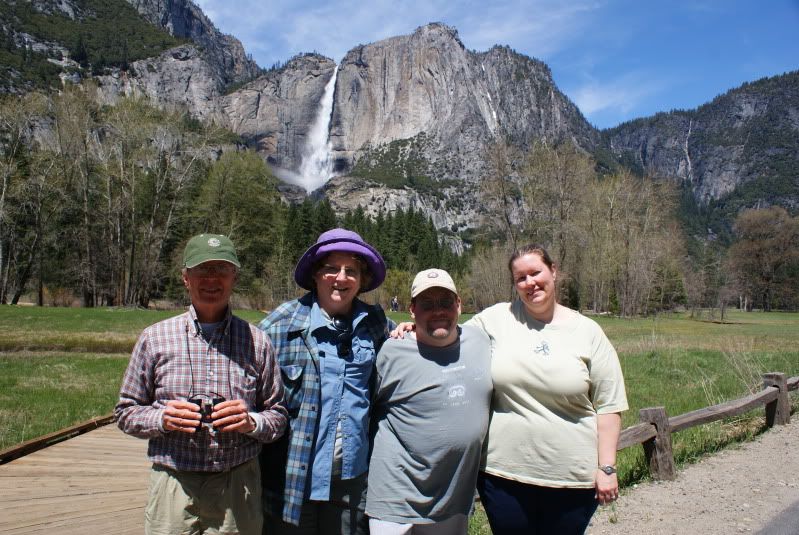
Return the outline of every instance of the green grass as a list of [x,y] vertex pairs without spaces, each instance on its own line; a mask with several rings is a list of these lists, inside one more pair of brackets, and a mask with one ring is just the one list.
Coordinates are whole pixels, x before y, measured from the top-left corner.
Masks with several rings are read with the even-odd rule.
[[100,355],[83,353],[38,355],[21,352],[16,354],[0,356],[0,450],[25,441],[95,417],[102,416],[111,412],[117,400],[121,378],[128,361],[127,355]]
[[[180,312],[103,308],[91,309],[0,306],[0,407],[0,449],[112,411],[116,401],[120,380],[135,339],[144,327]],[[673,314],[644,319],[596,318],[618,350],[625,377],[630,410],[623,414],[624,428],[638,423],[638,409],[663,405],[671,416],[745,396],[762,388],[761,374],[773,371],[786,373],[790,378],[799,375],[799,313],[746,313],[732,310],[725,323],[692,320],[685,315]],[[764,431],[764,410],[760,408],[738,417],[692,428],[671,435],[678,466]],[[619,453],[620,480],[623,487],[648,478],[642,448],[633,446]],[[480,507],[470,527],[471,535],[490,533]],[[261,311],[235,311],[247,321],[258,322],[265,316]],[[408,321],[408,313],[387,313],[395,322]],[[799,407],[799,395],[792,395],[794,408]]]
[[[139,334],[146,326],[183,312],[179,310],[155,311],[131,308],[67,308],[0,305],[0,351],[56,351],[106,353],[130,353]],[[264,313],[254,310],[238,310],[234,312],[247,321],[256,322],[264,318]]]
[[492,534],[485,511],[481,503],[479,501],[475,506],[473,514],[469,520],[468,534],[471,535],[493,535]]
[[[741,397],[762,390],[762,374],[773,371],[786,373],[790,378],[799,374],[799,314],[731,311],[724,323],[706,320],[698,321],[679,314],[643,319],[596,318],[617,348],[624,373],[630,410],[623,414],[623,428],[638,423],[638,410],[645,407],[664,406],[669,415],[673,416]],[[687,429],[672,435],[675,460],[678,466],[724,447],[750,438],[764,429],[764,410],[760,408],[741,416]],[[641,447],[633,447],[620,451],[618,459],[621,485],[625,486],[649,477]],[[793,407],[799,407],[798,396],[793,394]]]
[[672,314],[656,316],[650,318],[628,319],[605,317],[595,317],[613,342],[619,353],[634,352],[654,346],[669,347],[699,348],[721,350],[751,350],[790,351],[797,347],[799,319],[796,313],[764,312],[741,312],[734,309],[726,315],[724,323],[709,320],[706,313],[703,320],[690,319],[687,314]]

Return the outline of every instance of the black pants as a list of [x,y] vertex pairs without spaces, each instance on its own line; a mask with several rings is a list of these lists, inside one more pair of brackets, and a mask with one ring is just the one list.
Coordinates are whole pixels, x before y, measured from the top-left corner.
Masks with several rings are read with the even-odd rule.
[[356,478],[349,480],[335,480],[331,481],[330,501],[308,501],[303,503],[299,527],[269,516],[264,517],[263,535],[369,535],[368,519],[365,514],[367,473]]
[[583,534],[598,505],[594,489],[552,488],[525,484],[481,472],[478,479],[477,488],[488,517],[491,528],[494,535],[526,535],[539,534],[578,535]]

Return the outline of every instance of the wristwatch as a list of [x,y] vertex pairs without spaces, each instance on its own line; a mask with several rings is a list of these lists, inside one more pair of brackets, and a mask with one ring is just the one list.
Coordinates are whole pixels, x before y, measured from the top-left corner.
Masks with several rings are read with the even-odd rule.
[[602,465],[598,467],[598,468],[605,473],[605,474],[610,475],[617,473],[616,467],[612,465]]

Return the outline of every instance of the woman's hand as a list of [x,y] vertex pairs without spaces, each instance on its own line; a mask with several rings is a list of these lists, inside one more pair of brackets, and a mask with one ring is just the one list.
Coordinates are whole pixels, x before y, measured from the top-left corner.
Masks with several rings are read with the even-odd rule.
[[[620,413],[597,414],[598,450],[598,461],[600,466],[605,465],[615,466],[617,447],[621,429],[621,417]],[[595,473],[595,481],[596,497],[600,504],[605,505],[617,499],[619,491],[617,473],[608,474],[598,467]]]
[[415,331],[415,322],[402,322],[397,325],[397,327],[389,333],[389,337],[396,339],[403,339],[405,332],[411,332]]
[[596,497],[601,505],[606,505],[616,500],[619,492],[617,474],[607,474],[599,468],[596,469],[595,481]]

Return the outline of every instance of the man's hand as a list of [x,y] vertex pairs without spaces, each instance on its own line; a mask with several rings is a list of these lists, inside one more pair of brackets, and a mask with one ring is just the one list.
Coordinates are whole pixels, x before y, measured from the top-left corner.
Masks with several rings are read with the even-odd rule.
[[200,407],[195,404],[179,400],[168,400],[166,404],[162,422],[164,430],[168,432],[173,431],[188,433],[195,433],[200,423],[201,416],[200,411]]
[[396,339],[404,339],[405,332],[411,332],[415,331],[415,322],[402,322],[397,325],[395,329],[390,332],[389,337]]
[[231,432],[248,433],[256,429],[256,425],[253,419],[249,416],[248,407],[244,400],[230,400],[222,402],[214,406],[214,411],[211,415],[214,427],[221,432]]

